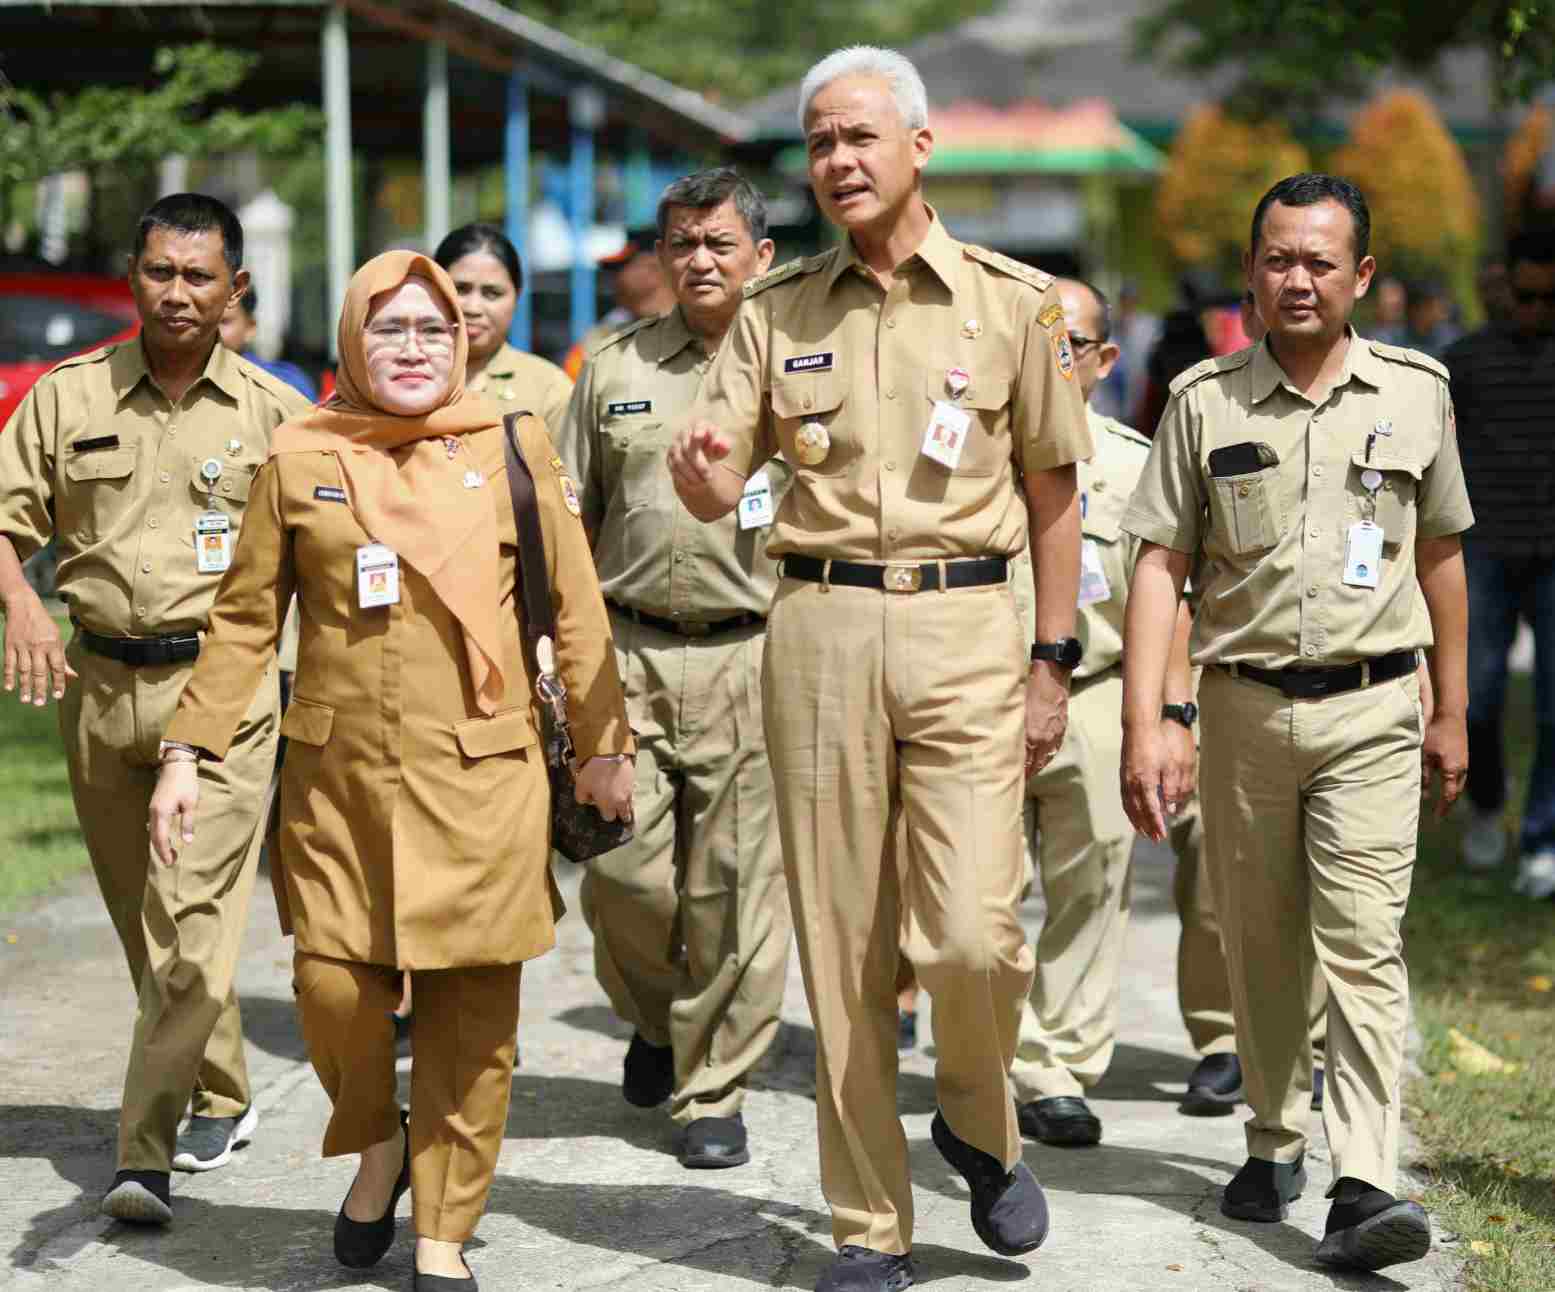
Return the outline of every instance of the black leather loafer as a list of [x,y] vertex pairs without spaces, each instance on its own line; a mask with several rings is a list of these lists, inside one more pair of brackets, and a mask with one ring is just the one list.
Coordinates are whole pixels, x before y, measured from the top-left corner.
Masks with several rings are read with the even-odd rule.
[[956,1137],[941,1112],[937,1110],[930,1129],[933,1142],[947,1162],[963,1176],[971,1191],[971,1217],[974,1229],[985,1245],[1002,1256],[1018,1256],[1037,1249],[1046,1238],[1049,1228],[1049,1212],[1042,1189],[1028,1168],[1020,1162],[1008,1173],[998,1160]]
[[707,1117],[695,1119],[686,1126],[681,1140],[679,1158],[682,1166],[693,1169],[715,1169],[739,1166],[749,1162],[748,1138],[741,1114],[737,1113],[731,1117]]
[[469,1278],[460,1278],[422,1273],[418,1270],[413,1270],[413,1292],[478,1292],[478,1285],[466,1261],[465,1268]]
[[1200,1061],[1189,1076],[1186,1093],[1180,1106],[1180,1111],[1187,1115],[1204,1116],[1218,1116],[1230,1114],[1243,1096],[1243,1081],[1241,1065],[1236,1053],[1219,1053],[1206,1056]]
[[1391,1194],[1345,1177],[1329,1213],[1325,1235],[1316,1252],[1316,1260],[1327,1265],[1373,1271],[1392,1265],[1421,1259],[1428,1253],[1431,1243],[1430,1219],[1417,1202],[1396,1200]]
[[634,1106],[646,1108],[656,1107],[668,1098],[674,1087],[674,1058],[672,1046],[653,1046],[638,1033],[634,1033],[624,1060],[623,1070],[622,1093],[625,1099]]
[[1101,1122],[1080,1096],[1055,1096],[1028,1102],[1019,1106],[1017,1112],[1019,1127],[1024,1135],[1052,1146],[1091,1146],[1100,1142],[1102,1134]]
[[899,1292],[915,1283],[915,1273],[909,1256],[884,1253],[856,1245],[844,1245],[831,1265],[823,1272],[816,1285],[816,1292]]
[[1250,1157],[1224,1189],[1220,1206],[1221,1213],[1230,1218],[1267,1223],[1284,1220],[1288,1214],[1288,1204],[1300,1198],[1306,1184],[1304,1155],[1291,1163],[1281,1163]]
[[360,1222],[347,1218],[343,1201],[335,1223],[334,1236],[334,1251],[337,1261],[345,1267],[356,1269],[372,1267],[381,1259],[393,1241],[395,1225],[395,1211],[401,1197],[410,1185],[410,1155],[408,1133],[408,1114],[401,1111],[401,1125],[405,1141],[402,1169],[397,1179],[386,1210],[376,1221]]

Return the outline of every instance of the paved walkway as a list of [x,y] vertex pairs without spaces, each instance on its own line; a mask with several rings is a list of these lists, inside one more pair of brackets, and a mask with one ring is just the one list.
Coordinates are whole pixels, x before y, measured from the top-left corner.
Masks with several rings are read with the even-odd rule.
[[[175,1225],[163,1232],[110,1224],[95,1211],[112,1170],[117,1101],[133,1008],[126,972],[96,894],[87,884],[1,923],[0,997],[0,1288],[76,1292],[189,1292],[193,1289],[410,1289],[412,1244],[403,1218],[396,1247],[366,1278],[336,1266],[329,1251],[332,1220],[352,1174],[353,1160],[317,1157],[327,1105],[303,1057],[290,998],[290,944],[278,937],[267,884],[257,889],[240,983],[261,1121],[257,1141],[224,1169],[204,1176],[175,1175]],[[747,1168],[689,1173],[677,1166],[668,1121],[625,1104],[617,1088],[626,1035],[592,978],[589,942],[574,900],[557,950],[525,971],[522,1055],[497,1182],[469,1262],[486,1290],[616,1288],[639,1291],[810,1287],[830,1256],[829,1221],[818,1186],[812,1090],[813,1040],[795,960],[791,965],[783,1033],[745,1108],[755,1157]],[[1170,862],[1140,851],[1119,1057],[1094,1101],[1106,1129],[1099,1149],[1066,1151],[1028,1144],[1026,1159],[1048,1190],[1055,1224],[1047,1246],[1023,1262],[985,1252],[969,1228],[964,1188],[928,1141],[934,1099],[931,1053],[905,1057],[898,1100],[911,1145],[918,1213],[916,1249],[919,1282],[945,1292],[1007,1284],[1050,1292],[1278,1292],[1322,1288],[1438,1290],[1458,1286],[1450,1244],[1386,1277],[1333,1276],[1310,1259],[1325,1216],[1328,1161],[1319,1141],[1308,1156],[1313,1186],[1283,1225],[1234,1224],[1218,1215],[1216,1193],[1244,1156],[1241,1115],[1204,1121],[1180,1116],[1176,1102],[1193,1059],[1176,1013],[1173,979],[1176,927],[1170,904]],[[1029,929],[1041,918],[1035,901],[1023,912]],[[563,881],[574,899],[576,871]]]

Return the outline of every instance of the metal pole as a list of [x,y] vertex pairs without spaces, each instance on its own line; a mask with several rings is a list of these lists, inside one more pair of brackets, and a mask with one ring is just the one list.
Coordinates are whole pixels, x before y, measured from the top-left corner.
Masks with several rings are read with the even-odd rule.
[[431,252],[451,228],[451,151],[447,45],[436,40],[426,46],[426,83],[423,120],[423,158],[424,230],[427,249]]
[[331,359],[338,359],[335,323],[342,313],[349,281],[354,268],[353,174],[350,111],[350,82],[347,14],[343,5],[332,5],[324,14],[322,33],[322,69],[324,110],[326,117],[325,160],[327,259],[330,317],[327,330]]
[[569,95],[569,116],[571,127],[570,167],[570,227],[572,244],[571,291],[571,325],[573,337],[578,338],[596,321],[596,266],[588,251],[587,239],[594,223],[594,204],[595,130],[603,122],[605,107],[603,97],[595,88],[584,86]]
[[524,74],[516,70],[509,77],[507,91],[507,114],[505,126],[505,226],[507,235],[518,253],[521,265],[531,281],[520,294],[508,339],[518,350],[531,350],[533,325],[532,292],[533,271],[527,260],[530,181],[530,140],[528,86]]

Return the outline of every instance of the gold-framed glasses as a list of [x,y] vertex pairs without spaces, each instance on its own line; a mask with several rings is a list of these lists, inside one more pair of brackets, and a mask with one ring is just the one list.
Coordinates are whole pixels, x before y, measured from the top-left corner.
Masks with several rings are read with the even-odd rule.
[[450,353],[454,348],[457,328],[440,320],[415,323],[388,321],[371,325],[365,330],[369,347],[405,352],[414,340],[427,355]]

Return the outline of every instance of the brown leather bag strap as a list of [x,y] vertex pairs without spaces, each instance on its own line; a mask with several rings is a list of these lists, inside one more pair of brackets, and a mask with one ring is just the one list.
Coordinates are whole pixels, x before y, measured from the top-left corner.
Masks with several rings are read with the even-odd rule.
[[544,542],[535,482],[528,464],[518,446],[516,425],[519,418],[532,415],[525,411],[506,414],[504,419],[507,472],[517,529],[519,589],[525,633],[532,644],[543,636],[555,639],[555,612],[552,600]]

